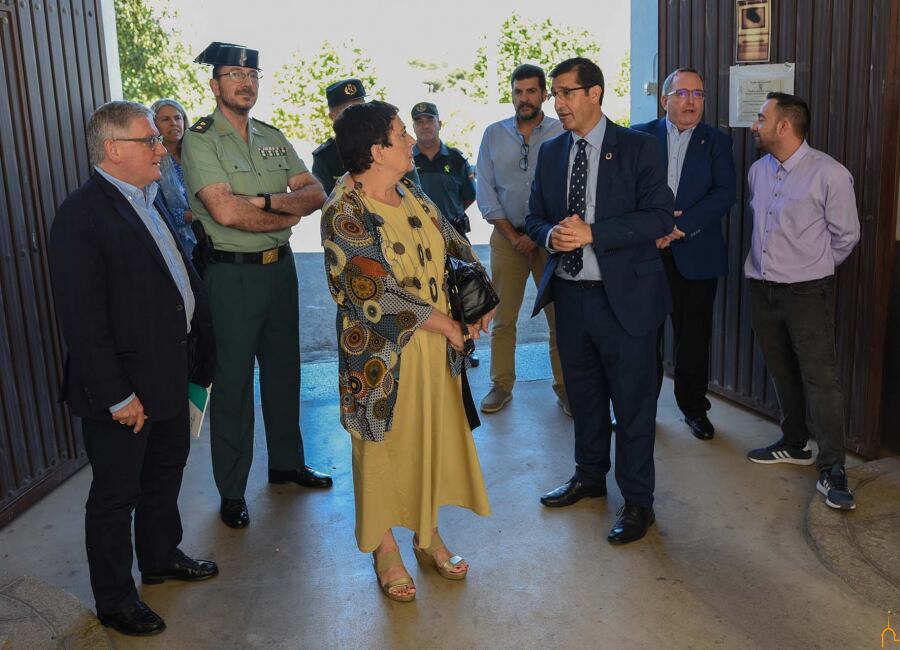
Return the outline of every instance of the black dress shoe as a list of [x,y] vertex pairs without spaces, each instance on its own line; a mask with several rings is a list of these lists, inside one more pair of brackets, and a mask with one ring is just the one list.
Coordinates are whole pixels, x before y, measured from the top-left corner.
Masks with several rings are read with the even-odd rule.
[[646,532],[655,521],[655,515],[652,507],[639,505],[627,502],[619,511],[619,517],[608,535],[608,541],[612,544],[624,544],[638,540],[645,536]]
[[161,584],[167,579],[173,579],[185,581],[199,581],[208,579],[218,575],[219,571],[217,566],[214,562],[205,560],[195,560],[184,556],[165,570],[142,572],[142,584]]
[[585,484],[578,481],[573,478],[563,485],[542,496],[540,500],[542,504],[548,507],[563,507],[571,505],[586,497],[605,497],[607,493],[605,485],[591,486]]
[[250,523],[248,510],[244,497],[237,499],[229,499],[223,498],[221,502],[220,515],[223,522],[228,526],[232,528],[238,529],[247,527]]
[[331,477],[325,474],[319,472],[305,465],[302,470],[277,470],[269,469],[268,473],[269,477],[269,483],[276,484],[283,484],[287,482],[293,482],[308,488],[328,488],[332,487],[333,482]]
[[125,635],[138,636],[149,636],[157,634],[165,630],[166,626],[162,618],[141,601],[136,601],[135,603],[123,610],[112,613],[102,613],[98,612],[97,617],[101,624],[112,628]]
[[703,414],[695,418],[685,417],[685,422],[689,427],[693,435],[698,439],[706,441],[713,439],[714,435],[714,427],[706,415]]

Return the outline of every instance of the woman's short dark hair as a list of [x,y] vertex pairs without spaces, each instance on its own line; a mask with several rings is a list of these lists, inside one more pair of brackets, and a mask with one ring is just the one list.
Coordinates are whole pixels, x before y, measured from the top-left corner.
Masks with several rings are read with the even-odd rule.
[[557,65],[550,73],[550,77],[555,79],[556,77],[570,72],[574,70],[576,73],[576,78],[579,85],[584,87],[586,93],[592,87],[596,85],[601,87],[600,105],[602,105],[603,97],[605,93],[605,85],[603,73],[599,66],[589,59],[582,57],[575,57],[566,60]]
[[335,140],[341,160],[350,174],[362,173],[369,169],[373,161],[371,150],[372,145],[391,146],[390,139],[393,118],[399,113],[398,107],[378,100],[349,106],[334,122]]
[[520,65],[512,72],[510,81],[511,85],[518,81],[534,78],[537,78],[542,91],[546,91],[546,78],[544,70],[540,67],[536,65],[526,63]]

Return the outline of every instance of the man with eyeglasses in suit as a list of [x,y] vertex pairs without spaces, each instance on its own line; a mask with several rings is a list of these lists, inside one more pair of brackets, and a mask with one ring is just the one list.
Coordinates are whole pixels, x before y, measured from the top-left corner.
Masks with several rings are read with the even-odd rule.
[[[692,434],[704,442],[714,437],[714,428],[707,415],[712,405],[707,398],[714,303],[719,278],[728,275],[727,255],[721,221],[736,201],[736,180],[731,139],[724,133],[702,122],[705,97],[703,77],[696,69],[680,67],[668,75],[663,84],[660,102],[666,116],[631,128],[655,136],[661,147],[661,166],[667,173],[667,182],[675,197],[675,224],[685,234],[682,239],[662,238],[657,244],[661,252],[673,298],[673,310],[670,316],[674,334],[674,390],[676,401]],[[662,386],[662,326],[658,356],[658,383]]]
[[[515,377],[516,326],[528,276],[538,285],[548,258],[547,251],[533,242],[525,232],[525,219],[538,152],[542,143],[561,134],[563,130],[560,121],[544,114],[542,107],[547,98],[546,77],[543,69],[535,65],[525,64],[516,67],[511,76],[512,103],[515,115],[490,125],[485,130],[478,154],[476,200],[483,217],[495,227],[490,239],[492,280],[500,300],[493,323],[491,339],[491,388],[480,404],[481,411],[487,413],[498,412],[511,400]],[[545,313],[549,328],[549,349],[553,378],[553,386],[559,405],[567,415],[571,415],[557,349],[554,314],[551,306]]]
[[258,361],[260,391],[267,443],[269,483],[282,484],[289,481],[310,488],[328,488],[332,478],[307,467],[299,423],[300,366],[297,275],[289,243],[292,227],[324,204],[325,193],[281,131],[248,115],[257,100],[260,76],[257,51],[233,44],[213,42],[194,61],[213,66],[210,87],[216,97],[217,109],[193,125],[184,136],[182,163],[194,219],[202,224],[213,248],[202,246],[208,259],[203,278],[209,291],[217,345],[217,361],[210,405],[211,449],[214,476],[221,498],[220,518],[228,527],[243,528],[249,525],[249,513],[244,496],[253,454],[254,422],[254,366]]

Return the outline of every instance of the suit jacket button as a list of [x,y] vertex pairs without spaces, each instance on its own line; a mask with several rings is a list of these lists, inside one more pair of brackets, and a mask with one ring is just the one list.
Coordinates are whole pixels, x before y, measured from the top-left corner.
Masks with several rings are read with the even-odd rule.
[[180,345],[185,346],[187,343],[187,341],[185,340],[180,340],[179,343]]
[[182,304],[178,304],[176,307],[176,311],[183,311],[184,308]]

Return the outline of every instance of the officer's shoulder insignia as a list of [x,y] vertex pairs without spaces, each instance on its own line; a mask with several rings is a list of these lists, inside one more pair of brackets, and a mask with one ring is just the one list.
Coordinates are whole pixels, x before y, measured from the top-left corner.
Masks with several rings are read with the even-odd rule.
[[214,121],[213,116],[207,116],[201,118],[191,126],[189,130],[194,132],[201,133],[205,133],[212,125]]
[[332,138],[330,138],[324,142],[320,145],[313,151],[313,155],[317,155],[321,153],[330,147],[334,142]]
[[254,122],[261,125],[280,133],[282,131],[276,127],[263,121],[256,118],[252,118],[253,122]]

